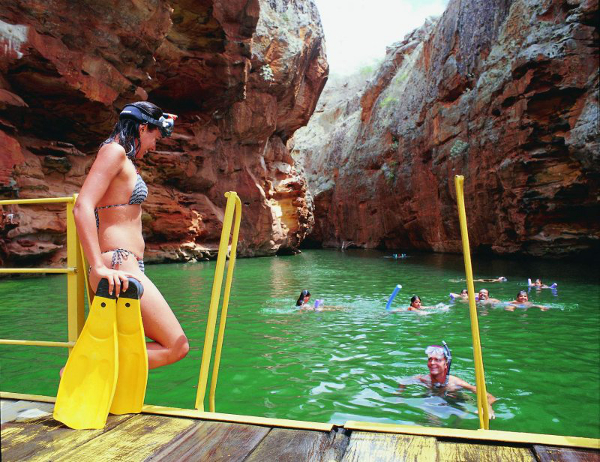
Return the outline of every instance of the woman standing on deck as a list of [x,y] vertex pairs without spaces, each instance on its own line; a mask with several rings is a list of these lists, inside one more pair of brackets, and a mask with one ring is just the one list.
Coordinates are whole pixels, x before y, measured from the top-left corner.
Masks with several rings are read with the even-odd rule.
[[109,292],[117,295],[128,288],[128,276],[138,279],[144,288],[141,304],[142,318],[145,335],[155,341],[147,343],[149,369],[180,361],[189,351],[188,341],[176,317],[160,292],[144,273],[143,257],[145,245],[142,233],[141,204],[146,198],[148,190],[134,163],[135,159],[143,157],[146,151],[156,149],[156,140],[171,133],[176,116],[164,114],[161,109],[149,102],[138,102],[125,106],[109,138],[103,143],[84,183],[74,208],[74,215],[78,234],[90,267],[89,279],[91,287],[95,289],[102,278],[109,281]]

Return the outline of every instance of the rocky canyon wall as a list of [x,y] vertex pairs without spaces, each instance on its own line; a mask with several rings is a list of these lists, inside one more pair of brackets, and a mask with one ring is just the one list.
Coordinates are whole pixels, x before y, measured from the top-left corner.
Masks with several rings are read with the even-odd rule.
[[600,252],[599,190],[600,172],[598,78],[599,13],[597,0],[451,0],[442,18],[427,21],[422,27],[388,48],[384,62],[365,85],[355,80],[328,84],[310,123],[294,135],[292,154],[306,173],[314,202],[315,226],[309,239],[325,246],[429,250],[443,252],[459,252],[461,248],[453,179],[456,174],[465,175],[465,192],[471,247],[476,252],[554,256],[573,255],[597,256]]
[[[160,0],[131,1],[0,0],[0,199],[69,196],[79,191],[101,142],[108,136],[124,103],[147,99],[179,116],[173,137],[158,142],[157,150],[150,153],[137,165],[151,192],[143,208],[143,231],[147,244],[145,258],[150,261],[182,261],[212,257],[218,245],[225,202],[224,191],[235,190],[243,202],[243,218],[238,251],[242,256],[265,255],[294,251],[313,224],[306,201],[306,181],[296,170],[286,144],[294,132],[308,122],[328,75],[321,23],[316,7],[311,0]],[[44,206],[5,206],[0,217],[0,261],[1,265],[61,264],[65,257],[65,205]]]

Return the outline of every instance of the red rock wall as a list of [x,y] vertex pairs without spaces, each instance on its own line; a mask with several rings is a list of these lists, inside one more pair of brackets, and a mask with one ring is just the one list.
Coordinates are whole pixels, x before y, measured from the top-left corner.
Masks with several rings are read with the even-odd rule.
[[465,197],[472,250],[502,254],[563,255],[596,255],[600,253],[599,188],[598,28],[598,0],[451,0],[443,16],[408,35],[404,40],[389,47],[385,61],[370,81],[353,95],[346,95],[348,84],[328,85],[311,122],[294,136],[294,157],[304,166],[313,195],[316,224],[310,239],[328,246],[355,246],[459,252],[461,248],[455,200],[454,175],[465,175]]
[[[184,260],[214,256],[220,234],[226,190],[237,191],[244,205],[239,251],[244,256],[265,255],[295,250],[312,223],[305,197],[307,184],[297,172],[285,143],[294,131],[308,122],[328,75],[319,14],[311,0],[228,0],[116,2],[51,0],[0,1],[0,198],[33,198],[71,195],[79,190],[100,143],[109,135],[121,107],[128,102],[147,99],[180,116],[172,138],[159,142],[156,152],[150,152],[138,166],[151,191],[143,210],[143,230],[147,243],[147,261]],[[65,258],[64,206],[5,206],[0,219],[0,262],[8,265],[39,264],[41,259],[57,264]]]

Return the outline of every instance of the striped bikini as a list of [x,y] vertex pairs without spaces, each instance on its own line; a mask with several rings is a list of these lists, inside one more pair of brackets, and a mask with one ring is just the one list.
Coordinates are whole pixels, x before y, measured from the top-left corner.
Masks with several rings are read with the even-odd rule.
[[[146,184],[137,170],[136,169],[137,179],[128,203],[122,204],[115,204],[98,207],[94,209],[97,228],[99,228],[99,219],[98,210],[131,205],[140,205],[144,202],[148,195],[148,189]],[[125,259],[126,259],[131,255],[135,257],[138,262],[139,269],[143,272],[145,271],[143,259],[139,257],[129,250],[121,248],[118,248],[103,252],[102,254],[113,252],[111,263],[111,268],[115,269],[116,267],[121,265]]]

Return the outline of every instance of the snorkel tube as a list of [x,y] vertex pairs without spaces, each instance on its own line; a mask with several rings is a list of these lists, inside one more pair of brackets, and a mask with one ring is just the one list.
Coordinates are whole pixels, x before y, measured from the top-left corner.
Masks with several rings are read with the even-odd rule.
[[442,343],[448,366],[447,374],[446,377],[447,377],[446,381],[447,381],[450,374],[450,370],[452,362],[452,356],[451,351],[445,341],[442,341]]
[[391,307],[391,305],[394,299],[402,287],[400,284],[398,284],[390,296],[386,305],[386,310],[389,311]]

